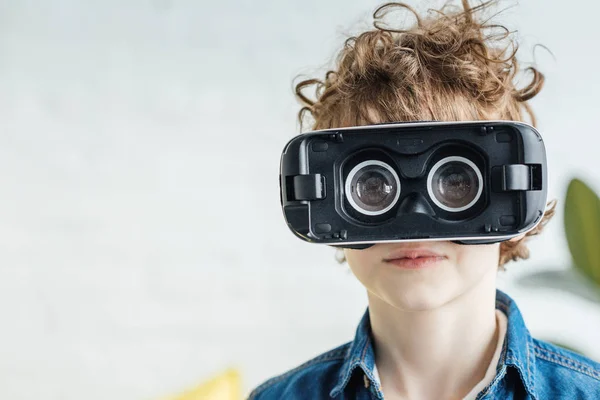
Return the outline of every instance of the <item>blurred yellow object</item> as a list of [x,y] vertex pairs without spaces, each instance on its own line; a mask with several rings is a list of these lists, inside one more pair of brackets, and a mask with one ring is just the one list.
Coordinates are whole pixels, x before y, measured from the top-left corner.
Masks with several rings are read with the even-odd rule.
[[164,400],[242,400],[241,383],[241,377],[239,372],[234,369],[229,369],[195,388],[170,398]]

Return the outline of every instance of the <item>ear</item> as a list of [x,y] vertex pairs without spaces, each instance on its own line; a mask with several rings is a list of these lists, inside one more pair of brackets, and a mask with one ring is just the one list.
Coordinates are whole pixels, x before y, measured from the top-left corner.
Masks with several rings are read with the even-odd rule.
[[522,234],[513,238],[509,239],[510,242],[516,242],[522,239],[526,236],[526,234]]

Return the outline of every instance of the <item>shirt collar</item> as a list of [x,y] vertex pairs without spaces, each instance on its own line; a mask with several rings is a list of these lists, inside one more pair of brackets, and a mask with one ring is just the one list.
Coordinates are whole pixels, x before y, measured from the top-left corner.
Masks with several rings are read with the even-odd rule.
[[505,293],[497,289],[496,292],[496,308],[504,312],[508,318],[507,330],[503,348],[499,362],[500,366],[504,364],[515,368],[526,390],[533,399],[538,399],[535,389],[535,377],[536,367],[533,340],[526,326],[520,311],[515,301]]
[[[532,398],[537,399],[535,391],[535,355],[531,337],[526,327],[522,316],[514,300],[500,290],[496,288],[496,308],[504,312],[508,318],[507,331],[499,361],[498,372],[505,365],[516,369],[523,385]],[[330,392],[330,397],[334,397],[344,390],[350,379],[354,370],[359,366],[381,398],[380,388],[375,382],[373,373],[375,362],[375,357],[373,348],[369,312],[367,308],[356,330],[356,334],[346,353],[334,387]]]
[[350,379],[353,371],[359,366],[371,383],[375,381],[373,373],[375,362],[374,353],[371,336],[371,330],[369,313],[369,309],[367,308],[357,328],[355,337],[347,351],[337,379],[335,387],[330,391],[330,397],[334,397],[344,390]]

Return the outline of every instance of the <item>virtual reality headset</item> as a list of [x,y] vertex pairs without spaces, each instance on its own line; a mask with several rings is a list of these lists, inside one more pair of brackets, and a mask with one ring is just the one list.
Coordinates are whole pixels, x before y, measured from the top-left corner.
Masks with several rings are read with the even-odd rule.
[[292,232],[305,241],[357,249],[366,248],[376,243],[442,240],[463,244],[486,244],[504,241],[533,229],[542,220],[547,200],[547,169],[545,149],[541,135],[531,125],[513,121],[477,121],[443,122],[402,122],[319,130],[302,134],[289,141],[283,150],[280,167],[280,199],[285,220]]

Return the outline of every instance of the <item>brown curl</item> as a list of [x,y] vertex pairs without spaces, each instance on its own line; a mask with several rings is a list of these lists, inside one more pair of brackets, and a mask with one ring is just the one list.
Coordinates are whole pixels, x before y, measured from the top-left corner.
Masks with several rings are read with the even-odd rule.
[[[468,0],[461,0],[462,8],[453,6],[450,1],[438,10],[429,10],[424,16],[405,3],[385,3],[373,12],[374,28],[348,38],[337,55],[334,68],[326,72],[323,79],[313,78],[303,80],[295,85],[295,93],[302,107],[297,114],[301,132],[307,127],[313,130],[399,121],[434,120],[443,121],[478,120],[509,120],[524,121],[536,125],[535,116],[528,102],[540,92],[544,83],[544,76],[534,65],[520,70],[516,55],[519,44],[512,38],[513,33],[503,25],[489,22],[494,16],[482,21],[481,14],[497,2],[488,0],[471,7]],[[500,247],[499,266],[503,266],[507,261],[528,258],[529,253],[525,243],[529,237],[539,234],[554,213],[556,201],[552,200],[539,225],[518,242],[503,242]],[[410,26],[392,26],[385,19],[396,12],[412,13],[415,22]],[[522,88],[516,87],[515,78],[518,73],[529,73],[531,80]],[[314,98],[305,93],[309,88],[314,89]]]

